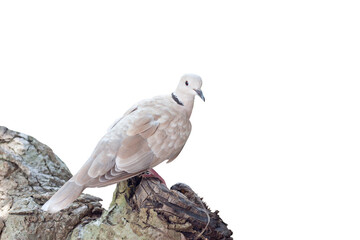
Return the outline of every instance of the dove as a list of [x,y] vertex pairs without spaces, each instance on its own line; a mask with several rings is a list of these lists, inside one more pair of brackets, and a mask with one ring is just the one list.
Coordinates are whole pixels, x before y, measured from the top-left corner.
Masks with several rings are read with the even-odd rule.
[[153,168],[164,161],[171,162],[180,154],[190,134],[192,126],[190,120],[193,108],[195,96],[199,96],[205,102],[205,98],[201,89],[202,85],[202,80],[199,76],[192,74],[187,74],[182,76],[175,91],[170,94],[156,97],[140,101],[129,109],[125,114],[110,127],[107,132],[100,140],[89,158],[75,175],[70,179],[42,206],[42,210],[52,213],[55,213],[67,207],[78,198],[85,188],[102,187],[120,182],[141,174],[154,172]]

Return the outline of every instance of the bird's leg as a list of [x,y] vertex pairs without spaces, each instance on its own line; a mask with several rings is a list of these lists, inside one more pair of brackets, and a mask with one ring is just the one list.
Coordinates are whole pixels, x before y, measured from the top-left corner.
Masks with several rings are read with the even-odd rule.
[[166,185],[165,181],[154,169],[150,169],[143,174],[142,175],[143,178],[156,178],[160,180],[160,182],[164,184],[165,185]]

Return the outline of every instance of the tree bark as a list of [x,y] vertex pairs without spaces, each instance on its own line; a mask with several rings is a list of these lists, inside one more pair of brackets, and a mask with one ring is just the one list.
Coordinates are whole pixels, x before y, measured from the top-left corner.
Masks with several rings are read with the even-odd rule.
[[180,183],[173,186],[169,189],[156,179],[137,177],[118,183],[109,210],[103,209],[100,203],[101,199],[84,193],[69,207],[55,214],[50,214],[41,210],[41,206],[72,176],[65,164],[56,156],[50,148],[29,136],[0,126],[0,240],[16,239],[20,240],[37,239],[75,240],[80,239],[164,239],[232,239],[232,233],[218,215],[218,211],[212,212],[190,187]]

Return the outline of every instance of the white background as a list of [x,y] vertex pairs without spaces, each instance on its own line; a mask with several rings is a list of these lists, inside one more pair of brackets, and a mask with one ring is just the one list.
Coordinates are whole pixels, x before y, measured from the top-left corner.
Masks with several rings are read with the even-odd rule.
[[[74,174],[86,160],[110,124],[137,101],[157,95],[172,93],[183,73],[195,73],[202,76],[206,103],[197,98],[192,117],[193,131],[183,151],[175,161],[156,168],[170,186],[177,182],[183,182],[191,186],[212,208],[220,210],[220,215],[233,231],[235,239],[328,239],[360,239],[360,154],[359,150],[360,138],[359,90],[360,72],[360,9],[357,1],[154,1],[0,1],[0,125],[31,135],[50,146]],[[88,191],[104,199],[105,207],[109,204],[114,186]]]

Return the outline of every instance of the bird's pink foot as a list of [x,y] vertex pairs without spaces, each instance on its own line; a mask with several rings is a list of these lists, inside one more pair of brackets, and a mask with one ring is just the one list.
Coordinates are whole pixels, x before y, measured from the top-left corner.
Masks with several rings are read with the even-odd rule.
[[165,186],[166,184],[166,183],[164,179],[153,169],[151,169],[149,170],[143,174],[142,175],[143,178],[156,178],[160,180],[160,182],[164,184]]

